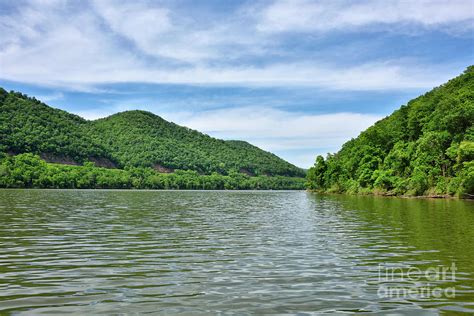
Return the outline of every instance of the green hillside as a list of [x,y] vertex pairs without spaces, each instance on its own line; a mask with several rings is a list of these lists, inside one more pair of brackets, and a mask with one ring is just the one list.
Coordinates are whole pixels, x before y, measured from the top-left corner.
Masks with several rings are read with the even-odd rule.
[[317,156],[315,166],[308,171],[307,184],[309,189],[331,192],[372,193],[395,195],[452,195],[472,197],[474,191],[474,66],[470,66],[462,75],[431,91],[413,100],[360,134],[360,136],[345,143],[337,154],[328,154],[325,160],[322,156]]
[[85,131],[85,126],[88,122],[80,117],[61,110],[52,108],[34,98],[30,98],[18,92],[8,92],[0,87],[0,151],[14,154],[21,153],[34,153],[43,155],[47,159],[67,162],[71,164],[76,163],[80,164],[87,160],[108,160],[109,156],[102,146],[96,143]]
[[237,141],[226,141],[213,138],[197,131],[168,122],[160,117],[146,111],[127,111],[91,122],[88,126],[89,135],[94,138],[95,142],[101,144],[121,166],[135,166],[150,167],[162,170],[194,170],[206,175],[215,172],[222,174],[227,174],[232,171],[245,173],[251,175],[261,175],[304,176],[304,172],[298,168],[270,153],[262,150],[245,142]]
[[222,189],[226,188],[265,189],[303,188],[304,171],[272,154],[242,141],[226,141],[213,138],[197,131],[168,122],[152,113],[141,111],[128,111],[95,121],[87,121],[78,116],[48,106],[35,99],[17,92],[7,92],[0,87],[0,187],[79,187],[192,188]]

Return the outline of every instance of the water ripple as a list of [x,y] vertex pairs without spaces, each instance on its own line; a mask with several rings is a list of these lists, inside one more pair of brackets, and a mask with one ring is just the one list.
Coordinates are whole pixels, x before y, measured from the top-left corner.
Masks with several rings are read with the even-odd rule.
[[[81,315],[107,313],[225,314],[382,313],[424,315],[436,314],[440,311],[474,313],[474,209],[472,203],[465,201],[439,201],[395,199],[368,197],[320,196],[304,192],[220,192],[174,191],[0,190],[0,313],[33,314],[65,313]],[[424,269],[436,266],[447,266],[454,262],[457,266],[456,280],[432,282],[431,286],[456,287],[456,298],[382,298],[378,292],[385,283],[380,281],[379,268],[381,264],[399,267]],[[414,283],[400,282],[390,284],[420,286],[423,282]]]

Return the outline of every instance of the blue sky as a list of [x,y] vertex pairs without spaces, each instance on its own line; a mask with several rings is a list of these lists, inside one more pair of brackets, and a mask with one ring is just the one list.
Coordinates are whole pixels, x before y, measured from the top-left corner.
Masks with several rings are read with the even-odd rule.
[[50,105],[92,119],[131,109],[147,110],[175,122],[223,139],[243,139],[272,152],[301,167],[309,167],[317,154],[337,151],[343,143],[411,99],[460,74],[474,59],[474,0],[402,1],[311,1],[307,0],[277,1],[120,1],[98,0],[94,1],[2,0],[0,6],[0,86],[35,96]]

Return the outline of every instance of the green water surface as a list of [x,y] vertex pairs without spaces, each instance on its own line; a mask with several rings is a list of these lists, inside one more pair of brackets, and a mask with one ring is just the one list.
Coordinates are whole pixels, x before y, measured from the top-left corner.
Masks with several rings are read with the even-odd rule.
[[[0,314],[135,314],[139,313],[204,315],[215,314],[302,314],[342,313],[424,315],[474,313],[474,205],[473,201],[388,198],[367,196],[321,195],[304,192],[266,191],[162,191],[0,190]],[[425,271],[454,268],[456,273],[429,278]],[[410,295],[387,295],[389,289],[404,289],[412,291]],[[438,296],[419,294],[422,288],[437,291]]]

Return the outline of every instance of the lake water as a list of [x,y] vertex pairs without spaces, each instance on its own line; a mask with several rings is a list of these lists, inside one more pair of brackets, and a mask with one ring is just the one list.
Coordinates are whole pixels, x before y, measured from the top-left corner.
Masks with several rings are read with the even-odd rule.
[[202,315],[215,314],[313,314],[342,312],[428,315],[442,313],[474,313],[474,205],[473,201],[409,199],[362,196],[320,195],[304,192],[268,191],[263,192],[229,191],[152,191],[0,190],[0,313],[41,314],[153,313]]

